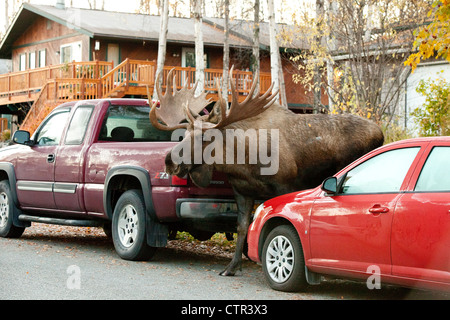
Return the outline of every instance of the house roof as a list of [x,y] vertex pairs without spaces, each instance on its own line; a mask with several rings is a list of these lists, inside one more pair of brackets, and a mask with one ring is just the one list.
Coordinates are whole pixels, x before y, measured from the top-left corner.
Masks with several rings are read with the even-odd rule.
[[[0,44],[0,58],[10,58],[14,41],[34,22],[37,17],[41,16],[66,26],[80,33],[85,34],[92,38],[99,37],[155,41],[159,40],[160,16],[107,11],[72,8],[61,9],[53,6],[24,3],[15,17]],[[187,18],[169,17],[167,41],[171,43],[194,43],[194,20]],[[231,47],[252,47],[253,23],[240,20],[230,21],[230,34],[229,43]],[[205,46],[223,46],[224,37],[223,28],[224,20],[216,18],[203,18],[203,41]],[[269,48],[269,31],[267,23],[260,23],[260,39],[261,49]],[[294,43],[292,47],[302,47],[302,43]],[[285,24],[279,28],[289,28]]]

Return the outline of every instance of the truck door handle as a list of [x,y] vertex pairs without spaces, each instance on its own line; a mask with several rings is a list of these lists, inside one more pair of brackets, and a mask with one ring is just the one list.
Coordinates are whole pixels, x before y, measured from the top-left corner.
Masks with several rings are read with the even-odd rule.
[[381,207],[380,205],[374,205],[373,207],[369,209],[369,212],[374,214],[378,214],[385,213],[389,212],[389,208],[385,207]]
[[47,162],[49,163],[53,163],[55,160],[55,155],[53,154],[49,154],[47,157]]

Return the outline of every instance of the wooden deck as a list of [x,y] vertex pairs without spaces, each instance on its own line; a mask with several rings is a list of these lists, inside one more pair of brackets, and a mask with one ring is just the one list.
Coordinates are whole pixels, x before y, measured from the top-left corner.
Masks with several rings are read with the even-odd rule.
[[[77,62],[0,75],[0,105],[28,102],[36,101],[45,85],[48,83],[54,86],[52,94],[47,97],[54,102],[68,100],[92,99],[110,97],[122,97],[128,95],[147,96],[147,85],[153,94],[156,66],[155,62],[127,59],[113,69],[112,63],[99,61],[91,62]],[[239,96],[244,99],[249,92],[252,79],[252,72],[235,70],[233,74]],[[222,69],[205,69],[205,90],[210,98],[217,101],[217,90],[215,78],[222,78]],[[175,67],[174,73],[177,77],[177,88],[180,89],[187,80],[189,88],[194,84],[195,68]],[[268,90],[271,81],[269,73],[262,73],[260,77],[261,91]],[[166,84],[166,75],[174,67],[165,67],[163,77],[163,89]]]
[[[51,110],[62,102],[78,100],[105,98],[120,98],[126,96],[134,96],[147,97],[147,86],[153,95],[156,67],[156,62],[127,59],[113,69],[112,63],[100,61],[88,62],[76,62],[0,75],[0,105],[23,103],[33,103],[20,128],[31,132],[35,130],[37,125]],[[252,72],[235,70],[233,75],[240,102],[248,96],[253,78]],[[205,69],[205,83],[204,87],[208,98],[212,98],[213,101],[218,99],[218,91],[215,80],[222,77],[222,69]],[[176,83],[177,89],[181,89],[186,82],[189,88],[194,85],[195,68],[175,67]],[[271,81],[270,73],[260,73],[260,84],[261,92],[265,92],[270,87]],[[165,89],[168,73],[173,67],[164,67],[162,88]]]

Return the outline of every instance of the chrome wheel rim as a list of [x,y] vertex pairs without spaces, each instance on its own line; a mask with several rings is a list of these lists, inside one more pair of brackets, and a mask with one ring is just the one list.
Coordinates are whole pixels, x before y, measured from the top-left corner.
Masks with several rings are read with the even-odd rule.
[[294,265],[294,249],[289,239],[284,236],[275,236],[269,244],[267,250],[265,260],[268,273],[271,279],[277,283],[282,283],[289,279],[292,273]]
[[2,192],[1,194],[0,192],[0,228],[4,228],[6,225],[8,221],[9,215],[9,204],[8,197],[6,193]]
[[136,241],[138,233],[138,222],[139,224],[137,213],[135,209],[132,205],[128,205],[123,208],[119,214],[118,223],[118,231],[119,239],[122,245],[127,248],[131,247]]

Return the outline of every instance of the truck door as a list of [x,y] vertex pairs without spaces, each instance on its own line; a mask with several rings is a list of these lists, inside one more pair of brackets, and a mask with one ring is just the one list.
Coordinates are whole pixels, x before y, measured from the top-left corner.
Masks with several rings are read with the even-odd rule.
[[86,151],[90,144],[85,142],[88,138],[89,134],[87,131],[94,107],[93,105],[81,105],[74,111],[64,139],[61,143],[57,151],[55,166],[54,197],[57,209],[64,210],[81,212],[85,211],[83,203],[83,185],[84,163]]
[[51,209],[55,209],[55,202],[53,196],[54,168],[56,157],[56,151],[60,142],[70,112],[70,108],[63,108],[53,113],[43,124],[33,136],[34,144],[27,152],[17,159],[16,169],[17,189],[18,200],[22,207]]

